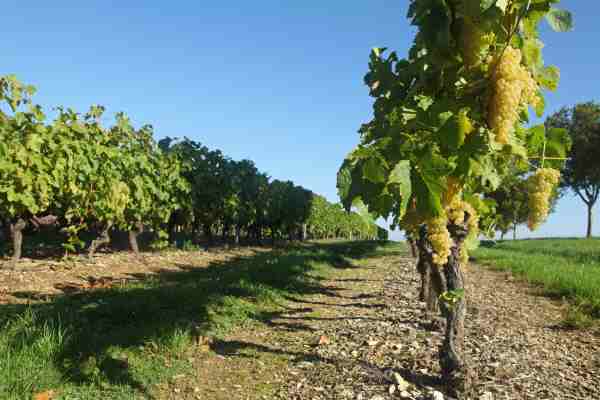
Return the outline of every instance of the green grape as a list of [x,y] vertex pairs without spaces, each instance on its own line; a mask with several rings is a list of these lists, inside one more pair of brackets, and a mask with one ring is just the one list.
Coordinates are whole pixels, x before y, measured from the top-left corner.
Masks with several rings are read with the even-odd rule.
[[446,215],[427,219],[427,228],[428,238],[432,246],[434,254],[433,255],[433,260],[434,264],[441,266],[446,264],[450,255],[451,244],[451,240],[449,232],[447,228],[447,220]]
[[522,57],[521,50],[508,46],[502,54],[492,78],[493,94],[490,101],[488,111],[488,122],[490,126],[495,132],[497,142],[503,144],[507,144],[511,133],[513,132],[515,124],[518,122],[521,109],[529,105],[535,106],[539,100],[537,94],[538,90],[538,86],[531,74],[521,63]]
[[529,207],[528,226],[530,230],[535,230],[545,221],[548,215],[550,207],[550,199],[554,189],[560,180],[560,172],[550,168],[541,168],[528,178],[528,187],[529,191],[528,202]]
[[445,207],[447,208],[459,198],[462,190],[462,185],[461,181],[457,178],[450,175],[446,180],[446,190],[444,193],[442,201]]
[[476,238],[479,234],[479,216],[473,206],[457,197],[447,206],[446,211],[450,222],[457,225],[464,224],[466,220],[468,234],[467,239],[462,244],[460,248],[460,259],[461,265],[466,266],[468,262],[468,251],[466,247],[466,243],[469,239]]

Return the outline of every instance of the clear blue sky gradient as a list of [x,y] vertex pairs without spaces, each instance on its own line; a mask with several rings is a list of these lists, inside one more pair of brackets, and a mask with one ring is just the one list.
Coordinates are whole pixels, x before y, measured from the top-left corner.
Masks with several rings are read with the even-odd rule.
[[[362,80],[367,68],[369,50],[373,47],[388,47],[405,55],[415,32],[406,19],[407,0],[349,1],[203,1],[58,1],[51,2],[4,1],[2,6],[3,22],[1,73],[15,73],[21,80],[39,87],[36,101],[46,107],[65,105],[84,112],[90,104],[104,104],[110,113],[125,111],[135,122],[153,124],[158,138],[166,136],[189,136],[236,159],[247,158],[254,160],[260,169],[279,179],[290,179],[336,202],[335,176],[341,161],[358,141],[357,128],[371,116],[371,101]],[[548,96],[548,112],[577,102],[600,98],[600,6],[593,1],[565,1],[561,5],[575,12],[575,32],[560,34],[543,29],[546,62],[560,66],[562,74],[560,90]],[[584,233],[585,215],[582,201],[570,196],[561,201],[557,211],[534,236],[580,236]]]

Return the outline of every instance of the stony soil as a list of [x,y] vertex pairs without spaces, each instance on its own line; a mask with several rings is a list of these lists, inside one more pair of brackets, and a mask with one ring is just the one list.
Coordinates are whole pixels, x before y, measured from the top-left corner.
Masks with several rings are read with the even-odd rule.
[[[405,255],[391,254],[385,256],[368,258],[338,272],[332,279],[323,281],[320,293],[290,298],[263,323],[255,323],[202,346],[190,357],[195,367],[193,371],[157,388],[157,398],[226,400],[245,399],[354,399],[358,400],[409,399],[444,399],[438,377],[437,351],[442,337],[440,328],[433,326],[425,316],[423,303],[417,301],[418,278],[414,268],[414,261]],[[564,305],[538,294],[536,289],[514,280],[508,275],[473,266],[469,268],[467,278],[468,308],[466,349],[476,378],[471,399],[600,399],[600,333],[596,330],[568,330],[561,327]],[[39,269],[28,271],[27,263],[17,271],[0,271],[0,301],[21,301],[20,292],[49,294],[65,288],[56,284],[94,285],[102,275],[107,279],[134,279],[137,273],[157,270],[165,262],[151,257],[142,264],[131,262],[120,270],[106,267],[106,261],[73,270],[50,263],[40,278]],[[197,264],[200,254],[169,254],[169,260],[185,263],[185,257],[193,257]],[[114,265],[124,265],[121,259]]]
[[[251,375],[250,380],[272,380],[277,390],[262,398],[295,399],[442,399],[437,352],[442,336],[424,316],[423,303],[416,301],[418,281],[411,258],[393,256],[369,259],[325,282],[322,294],[289,299],[284,311],[276,315],[264,326],[225,338],[220,347],[235,347],[233,351],[222,353],[235,369],[236,359],[247,360],[247,351],[252,350],[257,364],[264,357],[281,356],[288,368],[272,373]],[[537,294],[536,290],[514,280],[510,276],[472,266],[468,273],[469,309],[466,346],[473,370],[478,375],[471,399],[600,399],[600,333],[596,331],[573,331],[560,328],[565,307]],[[230,392],[228,399],[257,399],[242,388],[239,392]]]

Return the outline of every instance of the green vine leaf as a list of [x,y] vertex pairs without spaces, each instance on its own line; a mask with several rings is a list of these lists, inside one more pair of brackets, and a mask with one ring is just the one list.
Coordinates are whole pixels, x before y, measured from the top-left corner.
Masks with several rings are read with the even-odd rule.
[[405,213],[409,200],[412,194],[411,171],[410,160],[403,160],[398,162],[391,172],[388,180],[388,184],[397,189],[392,191],[401,199],[400,209],[399,211],[400,217]]
[[573,29],[573,19],[572,14],[568,11],[552,7],[546,15],[546,19],[550,25],[553,30],[557,32],[567,32]]

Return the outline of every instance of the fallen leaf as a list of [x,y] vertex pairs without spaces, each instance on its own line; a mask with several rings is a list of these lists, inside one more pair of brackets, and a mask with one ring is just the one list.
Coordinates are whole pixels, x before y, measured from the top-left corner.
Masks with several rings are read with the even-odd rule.
[[55,394],[54,390],[50,390],[42,392],[35,394],[34,393],[33,400],[49,400],[53,399]]
[[326,336],[325,335],[321,335],[318,340],[317,345],[327,345],[331,343],[330,339]]

